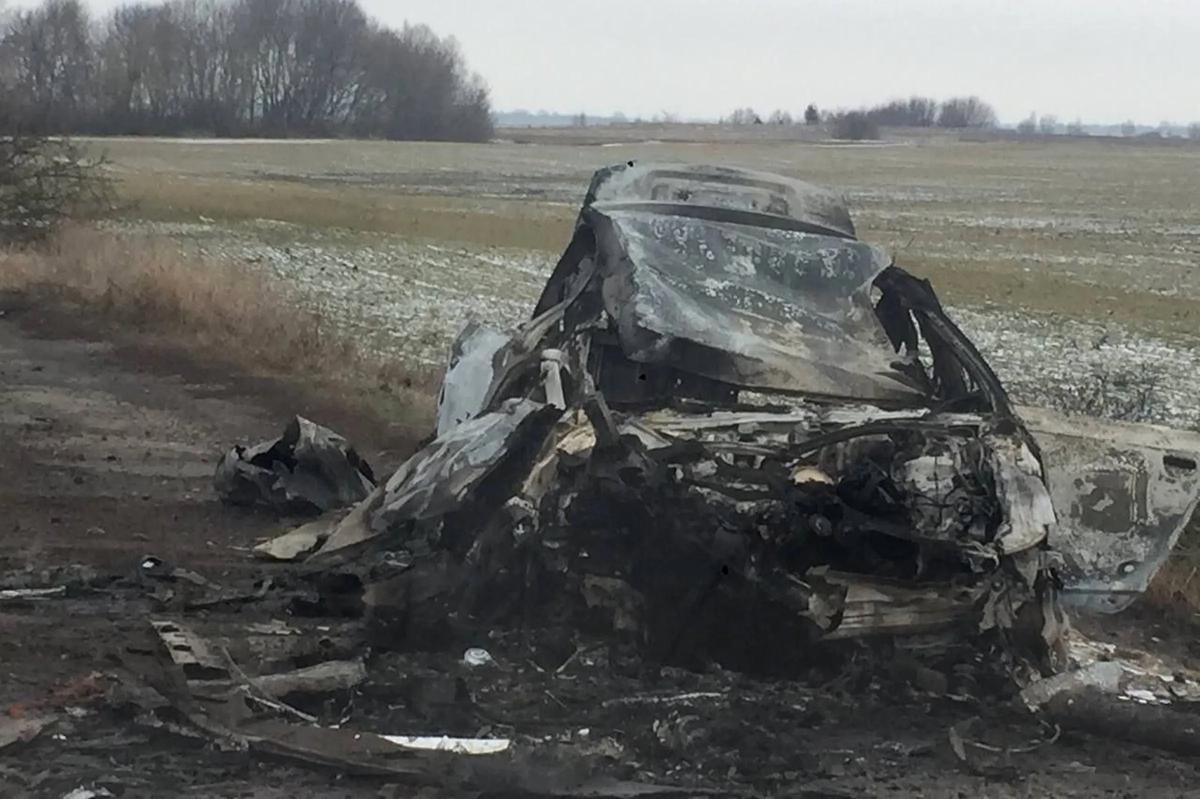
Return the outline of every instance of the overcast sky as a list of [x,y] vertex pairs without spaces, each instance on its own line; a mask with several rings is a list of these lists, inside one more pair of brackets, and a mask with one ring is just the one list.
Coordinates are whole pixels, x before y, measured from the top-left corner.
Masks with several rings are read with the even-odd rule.
[[[1130,117],[1143,124],[1200,121],[1200,0],[621,0],[360,0],[369,13],[389,23],[421,22],[458,39],[469,63],[491,86],[495,108],[651,116],[664,111],[685,117],[716,117],[747,104],[765,114],[778,106],[796,113],[812,100],[822,107],[855,106],[915,93],[938,97],[975,93],[994,105],[1002,121],[1014,123],[1032,111],[1057,115],[1061,121],[1118,122]],[[94,10],[114,7],[116,0],[92,0]]]

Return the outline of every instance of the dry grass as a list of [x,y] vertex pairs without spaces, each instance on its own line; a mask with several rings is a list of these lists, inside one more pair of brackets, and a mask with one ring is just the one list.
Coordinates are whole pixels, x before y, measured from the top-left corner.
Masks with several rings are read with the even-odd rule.
[[1193,518],[1165,564],[1153,580],[1143,600],[1146,605],[1169,614],[1184,617],[1191,620],[1200,615],[1200,520]]
[[386,189],[338,185],[312,186],[290,181],[262,180],[253,182],[208,180],[171,176],[139,176],[124,177],[119,184],[121,199],[132,206],[143,220],[190,221],[202,218],[224,223],[269,219],[315,229],[334,228],[396,235],[408,238],[533,249],[556,250],[570,236],[576,208],[498,199],[400,195]]
[[279,379],[326,402],[337,402],[349,412],[372,416],[389,429],[391,441],[417,440],[430,426],[435,376],[365,353],[314,312],[301,309],[285,286],[269,277],[229,263],[183,255],[175,244],[142,237],[124,237],[83,227],[68,227],[44,248],[0,253],[0,291],[21,294],[69,309],[108,326],[114,337],[134,335],[143,343],[165,345],[232,374]]

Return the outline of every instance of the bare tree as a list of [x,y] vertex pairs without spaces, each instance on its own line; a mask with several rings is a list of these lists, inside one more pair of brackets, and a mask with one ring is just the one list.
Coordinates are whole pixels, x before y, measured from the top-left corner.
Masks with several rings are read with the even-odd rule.
[[868,111],[879,125],[909,127],[930,127],[935,124],[938,114],[938,101],[926,97],[914,96],[904,100],[898,99],[874,107]]
[[1066,134],[1072,136],[1083,136],[1087,135],[1086,129],[1081,119],[1077,118],[1066,126]]
[[1031,112],[1030,116],[1019,122],[1016,129],[1019,134],[1026,136],[1034,135],[1038,129],[1038,119],[1035,112]]
[[1053,115],[1043,115],[1038,123],[1039,131],[1044,135],[1053,135],[1057,133],[1058,127],[1058,123],[1057,118]]
[[40,7],[15,13],[9,22],[0,43],[0,57],[11,80],[9,98],[13,120],[23,122],[27,127],[57,132],[68,131],[80,123],[90,109],[93,53],[89,30],[90,24],[86,11],[79,0],[48,0]]
[[793,124],[793,119],[790,113],[781,109],[777,109],[772,112],[768,120],[769,123],[775,125],[782,125],[789,126]]
[[820,120],[820,115],[818,107],[815,104],[811,103],[805,108],[804,115],[805,124],[810,126],[819,124]]
[[862,140],[879,138],[879,125],[867,111],[859,111],[839,112],[831,117],[831,134],[833,138],[844,140]]
[[1188,138],[1194,141],[1200,141],[1200,122],[1192,122],[1188,128]]
[[206,130],[216,134],[255,133],[273,135],[355,133],[369,136],[485,139],[492,134],[491,105],[486,84],[468,69],[454,39],[438,37],[422,26],[407,26],[398,31],[372,23],[355,0],[134,0],[116,8],[98,25],[92,26],[78,0],[46,0],[39,8],[19,12],[0,26],[0,99],[5,103],[0,122],[42,132],[75,131],[154,133]]
[[734,110],[729,117],[730,124],[737,125],[742,125],[761,124],[763,119],[750,107],[742,107]]
[[1129,137],[1136,135],[1137,131],[1137,127],[1134,121],[1130,120],[1126,120],[1121,126],[1121,132],[1122,136]]
[[993,108],[987,103],[975,96],[952,98],[942,103],[938,117],[938,126],[945,128],[989,128],[995,126],[997,119]]

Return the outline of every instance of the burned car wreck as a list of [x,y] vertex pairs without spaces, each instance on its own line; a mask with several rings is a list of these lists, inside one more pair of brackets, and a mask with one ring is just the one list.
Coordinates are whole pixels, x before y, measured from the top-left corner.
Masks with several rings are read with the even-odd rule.
[[[593,178],[573,235],[531,316],[511,337],[471,323],[456,342],[439,401],[437,436],[334,528],[309,564],[359,570],[370,604],[417,590],[451,617],[482,625],[515,619],[527,626],[563,621],[618,634],[654,662],[697,663],[709,658],[731,667],[770,672],[811,656],[816,642],[867,638],[988,647],[1018,680],[1054,671],[1062,663],[1065,617],[1058,604],[1057,555],[1046,543],[1056,516],[1036,444],[989,365],[943,310],[930,286],[895,266],[882,250],[857,241],[849,213],[834,195],[790,179],[723,168],[629,165],[603,169]],[[406,553],[399,578],[366,569],[378,552]]]

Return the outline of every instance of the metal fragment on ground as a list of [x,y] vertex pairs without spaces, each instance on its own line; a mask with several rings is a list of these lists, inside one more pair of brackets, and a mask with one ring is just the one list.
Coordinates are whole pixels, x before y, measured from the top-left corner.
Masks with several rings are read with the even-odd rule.
[[265,504],[286,512],[320,513],[354,504],[365,498],[375,486],[374,474],[369,466],[343,437],[298,415],[286,427],[281,437],[251,446],[236,445],[219,461],[214,478],[215,491],[227,502],[240,505]]

